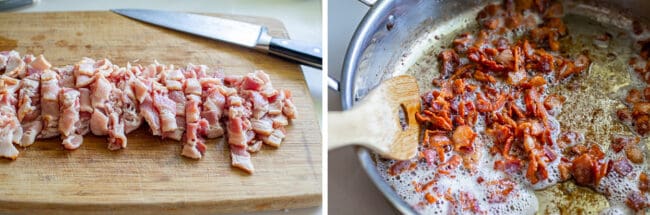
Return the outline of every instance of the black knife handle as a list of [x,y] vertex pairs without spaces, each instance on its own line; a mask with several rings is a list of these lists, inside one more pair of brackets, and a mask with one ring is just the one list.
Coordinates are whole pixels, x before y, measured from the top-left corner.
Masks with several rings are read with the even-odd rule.
[[269,45],[269,52],[276,55],[296,61],[300,63],[321,69],[322,67],[322,51],[321,47],[298,41],[285,39],[272,38]]

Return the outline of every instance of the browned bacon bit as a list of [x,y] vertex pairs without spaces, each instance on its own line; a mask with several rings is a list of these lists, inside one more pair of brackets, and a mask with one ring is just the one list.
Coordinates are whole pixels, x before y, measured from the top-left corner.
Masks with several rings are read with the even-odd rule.
[[578,143],[582,143],[584,140],[584,136],[580,133],[573,131],[566,131],[561,134],[559,139],[558,142],[562,144],[561,147],[561,148],[565,148],[565,146],[570,146],[574,145]]
[[634,125],[636,126],[636,130],[640,135],[645,136],[650,130],[650,119],[649,115],[644,115],[637,118]]
[[644,195],[637,191],[633,191],[629,193],[628,194],[626,201],[626,205],[632,209],[636,211],[639,211],[646,208],[647,206],[646,199]]
[[459,200],[464,211],[468,211],[476,213],[480,213],[482,212],[479,206],[479,204],[477,200],[471,193],[465,192],[460,192],[460,198]]
[[639,190],[645,193],[646,192],[649,190],[650,190],[650,179],[646,174],[642,172],[639,176]]
[[431,204],[436,202],[437,200],[437,198],[436,198],[430,193],[427,192],[425,195],[425,197],[428,203]]
[[520,172],[522,167],[521,160],[515,159],[504,160],[499,160],[495,161],[494,165],[494,169],[504,171],[505,173],[512,174],[518,173]]
[[577,184],[585,186],[589,185],[593,185],[595,181],[597,170],[597,162],[588,154],[583,154],[577,158],[573,160],[571,168],[571,172]]
[[646,87],[643,92],[644,98],[646,100],[650,101],[650,87]]
[[559,177],[560,175],[560,180],[565,181],[571,178],[570,167],[571,169],[571,164],[566,163],[562,163],[558,165]]
[[637,35],[642,34],[644,30],[643,27],[639,21],[635,20],[632,22],[633,32]]
[[468,33],[465,33],[460,35],[455,39],[453,40],[452,44],[456,52],[461,53],[465,53],[467,50],[469,46],[469,43],[472,41],[473,37],[472,35]]
[[619,120],[626,124],[631,124],[632,120],[632,114],[630,110],[631,109],[623,108],[625,109],[621,109],[617,110],[616,114]]
[[459,166],[462,158],[458,155],[453,155],[448,161],[438,166],[438,172],[442,174],[448,175]]
[[447,49],[443,51],[438,55],[438,59],[442,62],[440,65],[440,72],[441,76],[445,78],[452,74],[452,73],[459,64],[459,58],[455,51],[450,49]]
[[530,86],[534,87],[538,87],[542,86],[546,84],[546,80],[540,75],[537,75],[535,76],[529,80],[527,84]]
[[491,203],[502,203],[506,201],[510,193],[514,190],[515,184],[515,183],[507,179],[503,179],[499,180],[493,180],[486,183],[486,185],[489,191],[490,191],[488,195],[488,202]]
[[615,172],[622,176],[626,176],[631,172],[633,167],[632,166],[625,158],[619,158],[619,159],[613,162],[613,166],[612,167]]
[[642,96],[640,91],[636,89],[631,89],[626,97],[625,101],[628,103],[633,104],[642,101]]
[[650,97],[650,88],[645,88],[642,93],[639,89],[630,89],[625,99],[625,100],[631,108],[625,108],[617,110],[616,114],[623,123],[634,127],[637,133],[644,137],[650,130],[650,100],[646,99]]
[[642,151],[637,144],[631,144],[625,147],[625,149],[626,157],[631,161],[634,163],[639,164],[643,162],[644,158],[643,152]]
[[411,162],[409,161],[397,161],[390,167],[389,172],[389,174],[394,176],[397,175],[401,174],[404,171],[410,168],[411,164]]
[[618,153],[619,152],[628,145],[638,144],[637,143],[641,140],[637,137],[633,136],[622,136],[618,135],[620,136],[615,136],[612,138],[611,147],[615,153]]
[[482,82],[492,83],[496,83],[496,79],[492,76],[479,70],[476,70],[473,76],[474,80],[475,79]]

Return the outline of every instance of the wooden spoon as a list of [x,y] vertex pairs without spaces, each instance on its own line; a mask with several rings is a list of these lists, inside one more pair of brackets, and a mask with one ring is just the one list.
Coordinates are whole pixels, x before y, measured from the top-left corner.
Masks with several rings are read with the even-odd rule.
[[[387,158],[401,160],[411,159],[416,155],[420,128],[415,119],[415,113],[420,110],[420,103],[419,90],[416,79],[411,76],[404,75],[392,78],[383,82],[369,93],[364,99],[356,104],[352,109],[342,112],[329,112],[328,131],[328,144],[329,150],[350,145],[360,145],[368,148]],[[400,110],[404,114],[400,118]]]

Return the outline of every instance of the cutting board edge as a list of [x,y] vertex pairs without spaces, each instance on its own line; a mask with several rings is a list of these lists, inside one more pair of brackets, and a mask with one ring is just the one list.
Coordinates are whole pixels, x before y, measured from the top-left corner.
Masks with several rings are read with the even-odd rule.
[[[174,202],[126,203],[72,203],[50,202],[26,202],[4,201],[0,200],[0,214],[10,213],[11,214],[19,213],[34,214],[132,214],[136,211],[140,214],[158,214],[163,211],[166,214],[186,214],[190,212],[193,214],[236,213],[259,211],[268,211],[289,209],[304,208],[318,206],[322,204],[322,193],[315,193],[302,196],[287,196],[253,199],[249,199],[222,201],[217,202],[213,201],[194,201],[186,202],[182,201]],[[242,205],[248,205],[243,208]]]

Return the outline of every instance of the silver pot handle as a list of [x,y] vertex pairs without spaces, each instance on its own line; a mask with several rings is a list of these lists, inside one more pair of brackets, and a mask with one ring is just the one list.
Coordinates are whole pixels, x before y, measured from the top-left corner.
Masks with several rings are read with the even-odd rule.
[[340,91],[339,84],[339,82],[335,79],[329,76],[327,77],[328,79],[328,86],[330,89],[335,91],[338,92]]
[[359,0],[359,1],[368,6],[371,7],[378,1],[376,0]]
[[[328,87],[332,90],[337,91],[335,92],[340,92],[340,82],[335,79],[329,76],[328,77]],[[372,7],[377,1],[378,0],[358,0],[362,3],[368,6],[368,7]]]

